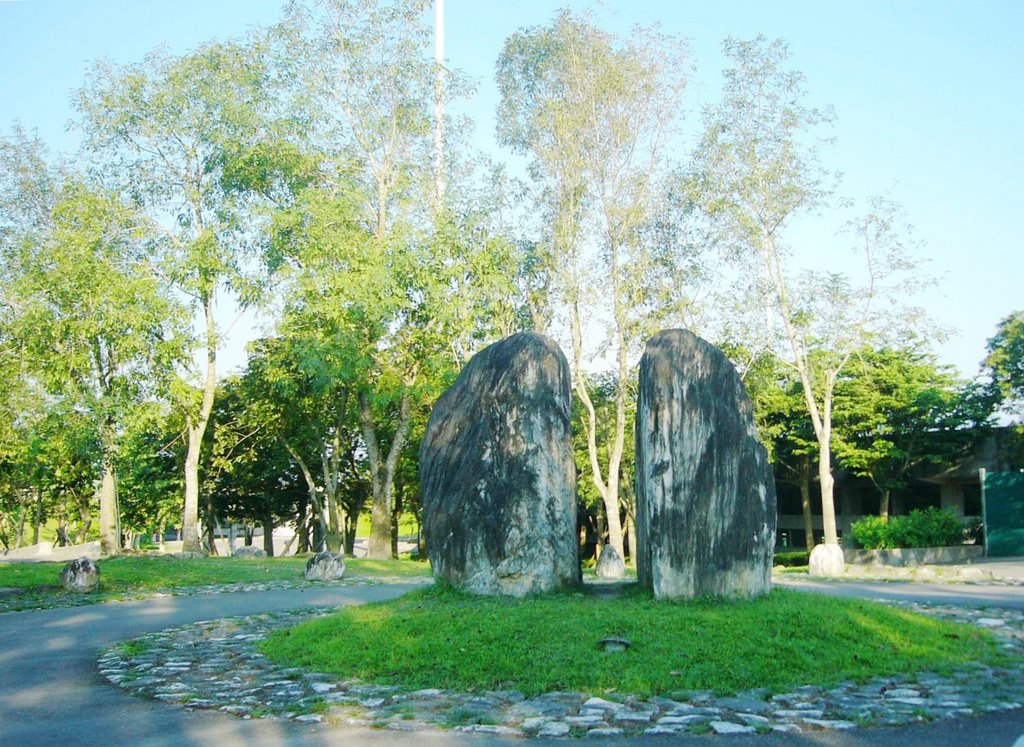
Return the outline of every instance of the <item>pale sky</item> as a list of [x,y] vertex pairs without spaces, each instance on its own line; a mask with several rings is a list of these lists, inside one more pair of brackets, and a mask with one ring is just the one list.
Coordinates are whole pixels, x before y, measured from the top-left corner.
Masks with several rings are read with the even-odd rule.
[[[689,86],[685,128],[694,133],[699,126],[699,107],[717,96],[723,62],[719,46],[725,37],[781,36],[789,42],[792,66],[805,74],[810,103],[834,107],[836,146],[823,154],[826,166],[844,173],[840,194],[858,202],[879,194],[901,202],[941,285],[920,299],[936,322],[959,333],[936,349],[942,362],[956,365],[964,376],[973,376],[999,319],[1024,306],[1024,222],[1024,150],[1018,136],[1024,116],[1024,4],[1015,0],[966,2],[907,0],[752,1],[644,0],[589,2],[542,0],[445,0],[447,61],[477,81],[479,90],[468,106],[476,122],[478,147],[493,150],[495,94],[494,64],[505,38],[520,27],[550,23],[558,7],[593,11],[600,25],[623,34],[632,26],[659,23],[664,33],[688,38],[696,70]],[[252,26],[269,24],[280,16],[280,0],[0,0],[0,134],[7,134],[14,119],[37,131],[55,152],[74,150],[76,140],[64,128],[71,116],[69,94],[82,84],[89,62],[103,57],[119,63],[135,62],[158,44],[183,53],[205,41],[239,36]],[[793,232],[802,262],[827,267],[841,217],[827,214]],[[245,361],[239,350],[248,335],[244,322],[233,331],[227,362]]]

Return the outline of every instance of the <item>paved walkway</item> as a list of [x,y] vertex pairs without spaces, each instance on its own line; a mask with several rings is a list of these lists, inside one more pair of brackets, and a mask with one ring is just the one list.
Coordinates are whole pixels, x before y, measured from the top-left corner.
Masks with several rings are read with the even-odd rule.
[[[330,744],[334,738],[325,730],[292,722],[265,720],[245,720],[222,713],[190,712],[158,702],[129,697],[97,674],[97,659],[101,650],[117,641],[200,620],[286,610],[307,606],[334,606],[394,598],[414,587],[405,585],[338,587],[315,590],[303,589],[187,597],[171,597],[82,607],[9,613],[0,616],[0,745],[175,745],[299,745]],[[421,735],[382,740],[379,732],[357,729],[346,735],[347,743],[404,744],[442,744],[445,740]]]
[[[100,650],[117,641],[197,621],[308,607],[354,604],[397,596],[412,587],[403,585],[350,588],[299,589],[193,597],[172,597],[78,608],[11,613],[0,616],[0,745],[129,744],[149,745],[322,744],[421,745],[461,744],[472,745],[522,744],[519,740],[501,735],[421,731],[409,733],[354,727],[330,728],[291,721],[247,720],[217,712],[189,711],[159,702],[128,697],[105,681],[95,667]],[[977,718],[948,720],[920,727],[745,736],[734,745],[833,745],[839,747],[922,744],[1011,745],[1024,728],[1024,714],[1019,710]],[[901,596],[942,603],[953,602],[1019,608],[1022,589],[1011,587],[913,585],[806,582],[820,592],[830,589],[860,596]],[[666,738],[673,744],[708,744],[708,738],[679,735]],[[606,740],[605,744],[626,745],[647,744],[649,737]],[[546,744],[549,740],[539,739],[530,744]]]

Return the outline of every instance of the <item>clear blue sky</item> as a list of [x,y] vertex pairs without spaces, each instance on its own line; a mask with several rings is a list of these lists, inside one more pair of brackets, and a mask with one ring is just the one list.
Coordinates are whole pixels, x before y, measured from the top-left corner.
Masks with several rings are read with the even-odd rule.
[[[836,146],[825,153],[826,165],[844,173],[841,193],[857,201],[881,193],[903,204],[941,285],[921,299],[935,320],[959,333],[937,348],[941,361],[957,365],[965,376],[973,375],[1000,318],[1024,306],[1024,151],[1018,135],[1024,116],[1024,4],[1015,0],[969,2],[911,0],[789,1],[607,0],[602,3],[547,0],[446,0],[447,58],[479,82],[479,90],[471,105],[482,148],[492,141],[494,106],[493,66],[504,39],[519,27],[548,23],[558,8],[591,9],[602,26],[623,32],[633,25],[659,23],[665,33],[688,37],[696,68],[691,84],[686,127],[697,129],[699,105],[716,97],[723,60],[718,49],[724,37],[781,36],[790,44],[792,66],[805,72],[811,103],[834,106]],[[282,3],[278,0],[0,0],[0,133],[17,118],[57,150],[72,150],[76,141],[64,128],[71,116],[69,93],[81,84],[90,60],[136,61],[158,44],[182,53],[211,38],[229,38],[277,19]],[[838,220],[826,215],[797,236],[804,261],[827,266]]]

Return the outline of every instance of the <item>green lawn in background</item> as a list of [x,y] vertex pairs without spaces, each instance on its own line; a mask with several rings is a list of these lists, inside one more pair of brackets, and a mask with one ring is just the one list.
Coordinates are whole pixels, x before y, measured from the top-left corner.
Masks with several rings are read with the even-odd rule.
[[[414,592],[394,601],[356,607],[273,634],[260,648],[275,661],[381,684],[466,690],[515,689],[527,694],[564,690],[604,693],[616,691],[647,696],[685,690],[712,690],[722,694],[762,687],[774,692],[810,683],[828,686],[843,681],[928,671],[947,673],[969,662],[1009,663],[991,633],[866,601],[839,599],[781,590],[754,601],[657,602],[636,591],[617,599],[599,599],[587,594],[559,594],[520,600],[469,596],[437,587]],[[599,652],[598,641],[608,635],[630,639],[634,646],[624,653]]]
[[[274,580],[300,580],[308,557],[267,558],[263,559],[209,558],[182,559],[171,556],[149,555],[127,555],[99,560],[101,591],[114,593]],[[65,562],[0,562],[0,587],[31,589],[59,588],[59,573]],[[429,564],[402,560],[376,561],[346,558],[346,575],[407,576],[430,576]]]

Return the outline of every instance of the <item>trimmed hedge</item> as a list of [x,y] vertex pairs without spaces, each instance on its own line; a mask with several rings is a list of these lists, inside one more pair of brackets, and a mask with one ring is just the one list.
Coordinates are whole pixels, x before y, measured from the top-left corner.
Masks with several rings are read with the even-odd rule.
[[886,522],[880,517],[868,516],[852,524],[851,529],[854,538],[864,549],[885,549],[956,546],[964,542],[964,525],[954,512],[948,509],[942,510],[933,507],[923,510],[912,510],[909,515],[892,517]]
[[773,564],[777,566],[792,567],[796,567],[807,566],[809,562],[809,553],[806,551],[789,551],[775,554]]

